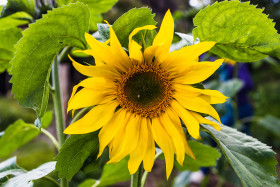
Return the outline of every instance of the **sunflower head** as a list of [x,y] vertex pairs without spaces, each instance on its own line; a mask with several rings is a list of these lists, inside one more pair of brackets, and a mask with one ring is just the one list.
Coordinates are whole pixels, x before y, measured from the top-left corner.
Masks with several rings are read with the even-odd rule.
[[[192,87],[191,85],[204,81],[218,69],[224,60],[218,60],[214,62],[198,62],[198,57],[203,53],[209,50],[214,46],[216,42],[202,42],[195,45],[184,47],[177,51],[169,52],[173,38],[174,24],[171,12],[167,11],[159,31],[151,45],[142,52],[142,47],[133,40],[133,36],[142,30],[154,30],[155,26],[149,25],[135,29],[129,36],[129,56],[122,47],[114,31],[110,25],[110,38],[108,42],[102,44],[86,32],[85,37],[91,49],[82,52],[94,56],[96,66],[85,66],[78,63],[69,56],[77,70],[88,77],[73,88],[72,94],[68,104],[68,111],[94,106],[84,117],[69,126],[64,132],[68,134],[82,134],[92,132],[100,129],[99,138],[100,145],[99,156],[103,153],[104,148],[108,145],[110,158],[109,163],[117,162],[129,155],[128,167],[131,174],[135,173],[142,161],[146,171],[151,171],[154,162],[155,150],[155,143],[161,148],[165,156],[167,179],[173,168],[175,154],[179,164],[183,164],[185,155],[195,158],[187,142],[181,123],[182,120],[190,135],[196,139],[200,138],[199,133],[200,123],[208,124],[220,131],[220,125],[205,118],[200,114],[208,114],[220,122],[220,118],[216,111],[211,105],[225,102],[227,97],[214,90],[204,90]],[[84,88],[77,92],[78,87]]]

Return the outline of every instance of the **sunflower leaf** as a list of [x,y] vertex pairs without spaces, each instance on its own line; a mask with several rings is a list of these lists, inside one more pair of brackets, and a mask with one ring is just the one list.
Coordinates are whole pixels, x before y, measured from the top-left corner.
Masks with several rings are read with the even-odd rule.
[[199,167],[206,167],[215,166],[217,159],[219,159],[221,155],[217,149],[211,147],[195,141],[189,141],[188,143],[196,158],[196,160],[193,160],[193,159],[186,155],[185,159],[182,166],[177,162],[175,162],[175,166],[177,167],[179,171],[187,171],[185,170],[193,171],[197,171],[201,168]]
[[0,186],[8,180],[8,175],[11,176],[16,176],[20,174],[25,173],[25,170],[24,170],[17,165],[16,160],[16,156],[13,157],[0,163]]
[[[123,47],[128,48],[128,39],[131,32],[136,28],[141,27],[147,25],[156,25],[157,22],[154,19],[155,14],[152,14],[151,9],[147,8],[135,8],[130,10],[124,14],[115,21],[113,25],[113,28],[120,42]],[[151,45],[154,38],[156,34],[154,30],[152,31],[142,30],[144,31],[141,31],[132,38],[141,45],[145,46],[146,44],[147,46]]]
[[37,168],[27,172],[19,174],[12,178],[7,181],[3,186],[4,187],[14,187],[18,186],[31,187],[33,186],[33,180],[36,180],[41,178],[47,175],[53,171],[55,170],[55,166],[56,162],[54,161],[50,162],[48,162],[42,165]]
[[15,56],[11,62],[12,67],[10,72],[12,76],[11,83],[13,83],[12,92],[19,103],[25,107],[31,108],[35,110],[40,119],[43,115],[47,106],[49,94],[49,84],[48,86],[52,62],[55,56],[61,49],[67,46],[74,46],[83,49],[85,48],[86,44],[84,37],[84,33],[88,31],[89,21],[89,12],[87,6],[81,3],[78,3],[51,10],[34,24],[30,24],[28,29],[23,32],[23,37],[16,46],[17,51]]
[[94,154],[96,158],[99,150],[98,132],[94,132],[92,133],[80,135],[73,135],[68,138],[60,150],[60,151],[57,157],[57,161],[56,168],[58,172],[60,178],[65,178],[70,181],[75,174],[81,169],[84,163],[89,156],[93,157]]
[[22,146],[36,137],[40,134],[40,130],[37,128],[32,124],[25,123],[24,121],[20,120],[18,120],[13,124],[8,127],[5,131],[3,135],[0,139],[0,157],[2,158],[7,156],[17,149]]
[[271,148],[252,137],[238,131],[232,128],[225,126],[222,127],[221,131],[217,131],[212,127],[208,125],[202,125],[219,146],[229,162],[242,182],[243,186],[248,187],[279,186],[280,184],[277,175],[275,165],[277,165],[277,162],[275,158],[275,152]]
[[35,17],[37,13],[35,0],[8,0],[6,6],[5,5],[2,11],[1,16],[7,16],[16,12],[20,12],[21,11],[26,12],[34,17]]
[[262,13],[264,11],[255,7],[254,5],[249,5],[250,2],[241,3],[237,0],[233,1],[226,1],[228,0],[218,3],[217,2],[200,11],[195,17],[193,21],[195,26],[197,26],[193,31],[194,38],[199,38],[201,42],[206,41],[214,41],[218,43],[209,51],[222,57],[241,62],[252,62],[267,57],[267,55],[275,56],[280,58],[280,36],[274,27],[275,23],[272,22],[272,20],[267,18],[268,16]]
[[[0,36],[1,40],[0,45],[0,73],[6,70],[10,67],[9,61],[14,57],[15,48],[14,46],[22,36],[21,31],[20,29],[15,27],[16,28],[3,29],[5,30],[0,30]],[[1,22],[1,18],[0,20]]]

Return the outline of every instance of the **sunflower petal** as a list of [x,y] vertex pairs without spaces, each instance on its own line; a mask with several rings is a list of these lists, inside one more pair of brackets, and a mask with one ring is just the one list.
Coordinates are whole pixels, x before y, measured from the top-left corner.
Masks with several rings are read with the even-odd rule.
[[117,102],[112,102],[108,104],[100,105],[96,106],[92,109],[83,117],[66,128],[64,132],[66,134],[84,134],[95,131],[99,129],[103,126],[108,123],[113,116],[115,111],[118,104]]
[[218,124],[203,117],[199,114],[195,112],[190,111],[191,114],[197,119],[200,124],[207,124],[213,127],[218,131],[222,130],[221,129],[221,126]]
[[143,161],[144,169],[149,172],[151,171],[154,163],[155,153],[155,146],[154,139],[152,133],[151,124],[150,119],[146,119],[147,125],[148,134],[146,135],[148,135],[148,139],[147,150],[144,157]]
[[213,74],[222,64],[223,63],[223,59],[219,59],[214,62],[199,62],[192,66],[188,67],[180,73],[180,76],[174,80],[175,82],[183,84],[193,84],[198,83],[203,81]]
[[143,60],[143,55],[141,49],[142,47],[136,42],[132,39],[134,35],[138,33],[139,31],[144,30],[152,30],[156,28],[156,26],[152,25],[148,25],[134,29],[130,35],[129,36],[129,54],[131,59],[134,59],[138,61],[138,62],[142,62]]
[[178,116],[182,119],[185,125],[186,126],[189,133],[192,137],[196,139],[200,139],[199,131],[200,127],[198,121],[190,114],[188,110],[187,110],[181,105],[176,101],[174,100],[171,104],[171,106],[174,112],[176,112]]
[[173,37],[174,31],[174,23],[172,15],[170,11],[171,10],[168,10],[165,15],[162,22],[160,29],[153,42],[153,46],[159,46],[159,47],[156,53],[156,60],[160,62],[163,62],[169,52],[171,44],[172,44]]
[[165,156],[166,168],[166,175],[167,179],[168,179],[172,171],[174,162],[174,152],[175,152],[173,143],[171,139],[162,125],[158,119],[159,118],[153,118],[152,121],[152,130],[153,136],[156,142],[162,150]]

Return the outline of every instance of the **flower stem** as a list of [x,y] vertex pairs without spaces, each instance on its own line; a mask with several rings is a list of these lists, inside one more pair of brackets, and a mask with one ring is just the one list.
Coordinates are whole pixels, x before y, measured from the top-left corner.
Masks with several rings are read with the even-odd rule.
[[141,187],[141,180],[143,169],[143,163],[141,163],[136,173],[131,175],[131,187]]
[[[54,92],[52,92],[53,99],[55,112],[56,120],[56,126],[58,141],[59,147],[60,149],[65,140],[65,136],[63,133],[63,132],[65,128],[64,118],[62,101],[61,90],[59,76],[59,63],[57,57],[54,60],[52,67],[52,85],[54,89]],[[61,187],[67,187],[68,185],[68,183],[66,179],[64,178],[62,178],[60,183],[61,185]]]

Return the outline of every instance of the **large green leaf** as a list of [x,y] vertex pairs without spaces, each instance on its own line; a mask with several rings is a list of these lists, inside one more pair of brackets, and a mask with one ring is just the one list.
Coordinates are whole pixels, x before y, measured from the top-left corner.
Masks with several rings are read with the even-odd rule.
[[13,124],[8,127],[5,131],[4,135],[0,138],[0,157],[4,157],[10,154],[18,148],[30,141],[40,134],[40,130],[37,128],[32,124],[28,124],[21,120],[18,120]]
[[277,175],[275,165],[277,165],[277,162],[275,158],[275,152],[271,148],[254,138],[240,132],[232,128],[225,126],[222,127],[221,131],[217,131],[212,127],[208,125],[202,125],[211,136],[216,142],[219,146],[233,168],[238,176],[241,180],[243,186],[248,187],[280,186]]
[[13,175],[11,176],[16,176],[20,174],[25,173],[25,170],[24,170],[17,165],[16,161],[16,157],[13,157],[9,159],[4,161],[5,162],[0,163],[0,185],[1,185],[8,180],[7,176],[9,175],[9,176]]
[[35,17],[37,13],[36,10],[35,0],[8,0],[8,1],[3,11],[2,12],[2,16],[6,16],[14,13],[17,12],[23,11],[28,13],[34,17]]
[[97,23],[103,22],[102,21],[103,19],[101,15],[99,14],[109,11],[115,4],[118,0],[58,0],[57,3],[59,6],[66,5],[70,3],[74,3],[78,1],[88,5],[90,12],[91,17],[90,18],[90,30],[97,30]]
[[271,115],[267,115],[257,120],[258,127],[259,126],[260,126],[265,129],[269,131],[270,133],[276,135],[274,136],[280,137],[280,119],[275,117]]
[[96,158],[99,150],[98,132],[94,132],[92,133],[81,135],[73,135],[68,138],[61,149],[57,157],[57,163],[56,168],[59,174],[60,178],[65,178],[70,181],[72,178],[81,168],[86,159],[91,155],[91,156]]
[[16,28],[11,28],[3,30],[0,30],[0,36],[1,40],[0,45],[0,73],[6,70],[10,66],[9,62],[14,56],[15,48],[14,46],[22,36],[21,31],[20,29],[15,27]]
[[6,17],[0,18],[0,30],[8,29],[10,28],[14,28],[18,26],[27,24],[32,21],[32,16],[25,12],[17,12],[13,14]]
[[53,171],[55,170],[55,166],[56,162],[54,161],[52,161],[44,164],[35,169],[32,170],[25,173],[20,174],[12,178],[2,186],[5,187],[17,187],[21,186],[28,187],[30,186],[31,187],[33,186],[33,180],[36,180],[41,178],[47,175]]
[[264,9],[258,9],[253,5],[249,5],[250,2],[241,3],[237,0],[233,1],[226,1],[228,0],[218,3],[217,2],[200,11],[194,18],[194,25],[197,26],[193,31],[194,38],[198,38],[202,41],[213,41],[218,42],[211,50],[214,54],[237,61],[244,62],[252,62],[264,58],[268,55],[280,57],[280,37],[277,31],[274,27],[275,23],[272,22],[272,20],[267,18],[268,16],[262,13]]
[[[130,10],[124,14],[114,22],[113,27],[114,30],[119,40],[123,47],[128,48],[128,42],[129,34],[136,28],[141,27],[147,25],[156,25],[156,21],[154,19],[155,14],[152,14],[151,9],[147,8],[135,8]],[[152,42],[156,34],[156,32],[155,31],[151,31],[143,30],[144,31],[140,31],[137,35],[135,35],[133,39],[139,43],[139,44],[144,46],[147,45],[151,45]]]
[[215,166],[217,159],[219,159],[221,155],[217,149],[211,147],[195,141],[189,141],[189,145],[194,154],[196,158],[196,160],[194,160],[188,156],[186,155],[185,159],[182,166],[175,162],[176,167],[181,171],[189,170],[190,171],[197,171],[201,168],[199,167],[206,167]]
[[46,109],[49,95],[49,79],[52,62],[55,56],[60,50],[66,46],[73,46],[84,49],[86,45],[84,37],[84,33],[88,31],[89,19],[89,12],[87,6],[81,3],[71,4],[68,6],[64,6],[50,11],[34,24],[30,24],[30,28],[23,32],[23,37],[16,46],[17,51],[13,60],[11,61],[12,67],[10,72],[12,75],[11,83],[13,83],[12,92],[20,104],[26,107],[34,109],[39,117],[42,117]]

